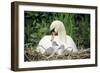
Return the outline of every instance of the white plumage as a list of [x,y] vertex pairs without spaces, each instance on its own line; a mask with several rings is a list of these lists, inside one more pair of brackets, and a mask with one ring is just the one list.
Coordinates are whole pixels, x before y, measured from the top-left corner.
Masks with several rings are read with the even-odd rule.
[[57,20],[55,21],[54,21],[51,23],[50,30],[54,29],[56,33],[58,33],[57,37],[56,35],[53,41],[55,41],[57,45],[56,44],[53,48],[52,44],[53,46],[52,42],[53,43],[51,40],[51,35],[47,35],[42,38],[39,43],[36,50],[39,52],[43,53],[42,54],[46,52],[49,53],[53,54],[51,53],[58,53],[56,54],[61,55],[62,54],[64,50],[72,51],[73,52],[77,52],[78,51],[76,46],[73,40],[70,36],[66,35],[66,31],[64,25],[61,21]]

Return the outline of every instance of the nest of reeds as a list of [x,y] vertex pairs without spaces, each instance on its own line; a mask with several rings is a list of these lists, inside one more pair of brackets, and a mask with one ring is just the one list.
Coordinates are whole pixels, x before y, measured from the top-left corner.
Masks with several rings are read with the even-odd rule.
[[53,60],[61,60],[59,59],[63,60],[76,59],[85,59],[90,58],[90,49],[89,48],[87,49],[81,49],[76,53],[71,52],[67,51],[64,51],[62,55],[57,55],[56,52],[53,56],[49,57],[51,55],[46,53],[42,54],[38,52],[33,49],[30,49],[28,48],[24,50],[24,61],[41,61],[46,60],[44,61]]

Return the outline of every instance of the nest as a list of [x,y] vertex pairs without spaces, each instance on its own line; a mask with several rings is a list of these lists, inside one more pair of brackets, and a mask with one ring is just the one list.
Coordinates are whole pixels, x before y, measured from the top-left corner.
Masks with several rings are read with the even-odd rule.
[[76,53],[71,52],[67,51],[63,51],[65,52],[61,55],[57,55],[56,52],[53,56],[49,57],[51,55],[46,53],[42,54],[41,53],[34,51],[36,50],[27,48],[26,50],[25,48],[24,55],[24,61],[41,61],[45,60],[43,61],[54,60],[63,60],[76,59],[85,59],[90,58],[90,49],[89,48],[87,49],[81,49]]

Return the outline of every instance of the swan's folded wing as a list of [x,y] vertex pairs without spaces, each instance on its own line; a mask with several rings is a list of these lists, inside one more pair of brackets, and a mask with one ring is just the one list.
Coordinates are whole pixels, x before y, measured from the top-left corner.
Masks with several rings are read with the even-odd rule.
[[73,50],[73,52],[77,52],[78,50],[74,41],[70,36],[67,36],[66,39],[66,46],[65,44],[66,49],[71,50]]
[[44,36],[40,41],[38,45],[42,45],[44,48],[48,48],[52,46],[51,39],[51,37],[49,36]]

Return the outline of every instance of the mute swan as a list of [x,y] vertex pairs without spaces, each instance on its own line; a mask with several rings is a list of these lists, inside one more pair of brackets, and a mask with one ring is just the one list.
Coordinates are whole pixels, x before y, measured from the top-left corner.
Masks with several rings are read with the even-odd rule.
[[[60,20],[56,20],[52,22],[50,26],[50,31],[52,31],[53,29],[52,35],[47,35],[42,38],[39,43],[36,49],[36,51],[37,51],[43,54],[46,52],[52,54],[56,52],[59,56],[60,55],[62,54],[64,50],[72,51],[73,52],[77,52],[78,50],[73,40],[70,36],[66,35],[66,32],[63,22],[59,21]],[[54,31],[55,32],[59,34],[56,36],[55,35]]]

